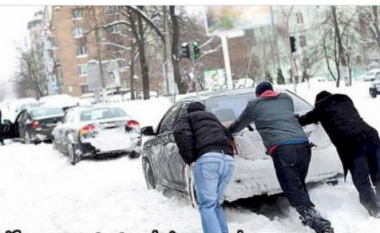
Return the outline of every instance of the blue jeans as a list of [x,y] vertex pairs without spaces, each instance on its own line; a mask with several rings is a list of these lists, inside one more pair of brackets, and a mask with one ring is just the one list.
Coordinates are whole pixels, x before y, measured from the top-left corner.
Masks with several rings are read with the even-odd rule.
[[199,205],[199,210],[201,215],[202,225],[204,233],[228,233],[228,228],[224,212],[219,202],[222,199],[226,189],[232,177],[234,169],[234,159],[229,155],[222,154],[222,153],[211,152],[203,155],[196,161],[193,170],[195,188],[197,196],[197,200]]

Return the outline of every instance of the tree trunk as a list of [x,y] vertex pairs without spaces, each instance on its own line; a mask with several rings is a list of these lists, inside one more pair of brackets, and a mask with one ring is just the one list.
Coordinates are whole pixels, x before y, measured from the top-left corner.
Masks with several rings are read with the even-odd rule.
[[[336,12],[336,6],[331,6],[332,10],[333,21],[335,30],[336,40],[336,41],[338,45],[338,54],[339,52],[338,58],[340,58],[341,67],[342,69],[346,69],[347,67],[347,63],[345,53],[342,42],[341,34],[340,34],[338,22]],[[339,83],[340,79],[340,77],[338,82],[337,80],[337,87],[339,87]],[[340,73],[340,68],[339,71]],[[339,77],[341,76],[337,76]],[[343,78],[345,78],[344,76]]]
[[373,13],[374,19],[374,23],[373,25],[375,29],[376,35],[376,40],[378,45],[379,51],[380,49],[380,36],[379,21],[378,10],[378,6],[372,6]]
[[175,6],[170,6],[169,8],[171,21],[172,23],[172,55],[171,57],[173,66],[175,83],[177,84],[179,94],[185,94],[187,90],[187,85],[186,87],[185,82],[182,81],[182,79],[180,71],[180,64],[179,66],[180,60],[179,40],[180,34],[180,26],[178,21],[178,17],[175,13]]
[[135,100],[135,84],[134,86],[135,80],[134,81],[135,71],[135,59],[136,49],[136,45],[135,43],[131,43],[130,60],[131,61],[130,66],[130,86],[131,96],[131,100]]
[[[142,82],[143,86],[143,99],[149,99],[150,97],[149,93],[150,89],[149,81],[149,69],[146,58],[145,53],[145,45],[144,32],[143,23],[140,15],[139,14],[131,13],[130,19],[132,23],[131,28],[135,38],[139,52],[139,57],[141,69]],[[137,18],[137,28],[136,26],[135,17]],[[138,9],[143,10],[142,6]]]

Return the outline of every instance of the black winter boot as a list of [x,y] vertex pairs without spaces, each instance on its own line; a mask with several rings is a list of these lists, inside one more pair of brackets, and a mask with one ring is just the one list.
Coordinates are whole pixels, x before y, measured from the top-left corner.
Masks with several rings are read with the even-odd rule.
[[330,221],[327,220],[322,217],[318,211],[317,211],[312,207],[301,206],[296,208],[297,212],[300,214],[300,218],[303,224],[308,226],[314,230],[318,233],[334,233],[334,231],[331,225]]

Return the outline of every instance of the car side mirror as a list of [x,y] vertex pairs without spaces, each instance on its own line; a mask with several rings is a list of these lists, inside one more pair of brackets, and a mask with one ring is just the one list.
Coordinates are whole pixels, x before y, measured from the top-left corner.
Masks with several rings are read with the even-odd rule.
[[149,127],[143,127],[141,130],[141,134],[145,136],[155,136],[156,134],[154,131],[153,127],[151,126],[147,126]]

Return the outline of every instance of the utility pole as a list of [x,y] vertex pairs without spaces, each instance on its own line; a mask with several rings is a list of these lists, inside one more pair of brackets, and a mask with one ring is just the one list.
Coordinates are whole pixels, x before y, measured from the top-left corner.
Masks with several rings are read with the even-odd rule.
[[221,35],[220,37],[222,42],[222,46],[224,61],[226,73],[227,79],[227,85],[229,89],[233,89],[233,82],[232,78],[230,61],[228,45],[228,39],[227,35]]
[[198,96],[199,92],[198,94],[198,80],[197,75],[195,69],[195,58],[194,47],[194,43],[189,43],[189,52],[191,64],[191,72],[193,75],[193,77],[195,81],[195,85],[196,95]]

